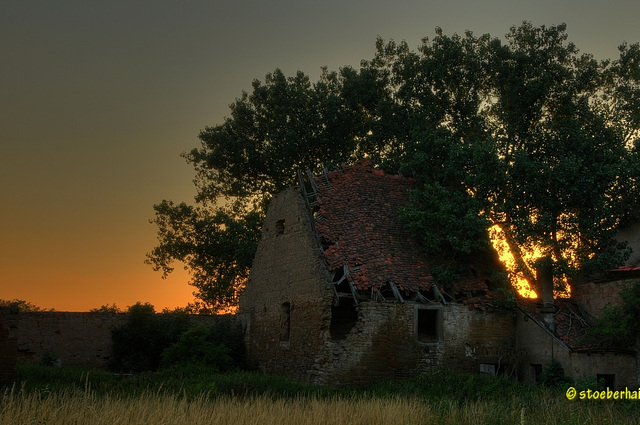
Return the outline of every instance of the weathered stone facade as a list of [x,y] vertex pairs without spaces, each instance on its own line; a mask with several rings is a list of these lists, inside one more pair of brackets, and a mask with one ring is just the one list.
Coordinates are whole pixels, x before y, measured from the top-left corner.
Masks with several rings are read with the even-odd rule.
[[[390,300],[374,300],[355,302],[350,297],[335,297],[331,277],[323,261],[308,207],[298,189],[290,188],[274,197],[270,205],[248,284],[241,297],[239,314],[246,326],[248,357],[263,372],[274,373],[316,383],[361,385],[383,378],[410,375],[439,366],[474,372],[480,371],[509,372],[515,353],[515,321],[509,315],[480,311],[455,302],[444,305],[440,303]],[[428,326],[425,334],[421,335],[420,326]],[[431,322],[423,325],[419,321]]]
[[607,377],[618,390],[627,387],[635,387],[639,384],[638,375],[637,358],[634,352],[596,350],[580,351],[571,348],[549,330],[544,323],[523,312],[519,312],[516,327],[517,332],[516,337],[517,346],[520,354],[518,372],[519,379],[530,384],[536,383],[544,366],[554,360],[558,361],[562,365],[565,375],[574,380],[601,377]]
[[589,314],[595,318],[607,304],[618,304],[621,279],[603,280],[608,276],[625,277],[640,272],[640,268],[633,266],[607,272],[597,282],[586,280],[574,285],[573,300],[548,299],[546,307],[539,302],[521,300],[519,309],[500,313],[495,311],[499,292],[492,289],[487,268],[497,269],[496,261],[486,254],[470,260],[469,271],[450,287],[446,297],[432,281],[429,263],[397,220],[397,211],[414,182],[399,176],[389,176],[364,161],[314,179],[310,193],[301,177],[300,187],[290,188],[274,196],[269,208],[248,284],[241,297],[238,317],[245,323],[248,357],[259,370],[316,383],[338,385],[363,385],[383,378],[409,376],[440,367],[462,371],[498,374],[503,373],[530,383],[538,381],[543,368],[553,360],[559,361],[568,377],[575,379],[602,377],[610,386],[637,386],[639,377],[636,353],[628,350],[601,350],[577,345],[589,322]]

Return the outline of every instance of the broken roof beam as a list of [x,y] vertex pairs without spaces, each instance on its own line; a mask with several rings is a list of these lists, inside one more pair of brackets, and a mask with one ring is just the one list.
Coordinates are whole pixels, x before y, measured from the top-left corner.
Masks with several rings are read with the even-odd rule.
[[424,304],[430,303],[434,303],[435,302],[431,300],[426,297],[421,293],[419,291],[416,293],[416,297],[418,301]]
[[308,179],[309,179],[314,194],[317,194],[318,192],[318,187],[315,181],[315,177],[313,173],[312,173],[310,169],[307,169],[306,171]]
[[441,300],[443,304],[447,305],[447,301],[445,300],[444,296],[438,287],[434,282],[432,285],[432,288],[434,292]]
[[390,281],[388,282],[395,297],[400,303],[404,304],[405,302],[398,288],[394,282]]
[[372,286],[371,289],[371,299],[375,301],[378,301],[379,298],[382,301],[386,301],[386,300],[380,291],[376,289]]

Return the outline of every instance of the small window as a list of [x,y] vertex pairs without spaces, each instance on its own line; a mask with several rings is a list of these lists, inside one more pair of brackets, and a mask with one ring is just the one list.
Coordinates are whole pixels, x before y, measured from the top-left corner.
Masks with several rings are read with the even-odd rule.
[[615,374],[597,374],[597,380],[599,384],[603,383],[605,388],[612,390],[616,389],[615,388]]
[[281,318],[280,341],[283,342],[288,342],[290,339],[290,318],[291,306],[289,302],[286,302],[281,305]]
[[530,374],[532,378],[534,383],[538,383],[540,381],[540,377],[542,373],[542,364],[530,364]]
[[276,236],[283,235],[285,230],[285,220],[283,219],[276,221]]
[[481,374],[483,374],[496,375],[497,369],[495,364],[482,364],[482,362],[479,366],[479,370]]
[[437,342],[441,339],[442,329],[442,309],[424,308],[420,308],[416,310],[416,318],[415,322],[416,336],[416,341],[426,343]]

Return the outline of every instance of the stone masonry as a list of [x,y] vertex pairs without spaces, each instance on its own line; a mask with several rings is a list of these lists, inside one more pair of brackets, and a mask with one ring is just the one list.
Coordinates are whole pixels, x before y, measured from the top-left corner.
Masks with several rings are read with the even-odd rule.
[[17,348],[17,339],[15,333],[16,326],[15,323],[17,315],[17,308],[7,307],[0,307],[0,384],[5,383],[9,383],[15,380],[16,374]]

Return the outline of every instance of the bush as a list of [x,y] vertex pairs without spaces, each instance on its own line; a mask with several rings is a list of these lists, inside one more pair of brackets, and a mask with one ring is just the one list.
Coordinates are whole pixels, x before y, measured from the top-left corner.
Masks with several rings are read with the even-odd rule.
[[161,356],[161,366],[164,368],[175,365],[182,364],[199,364],[213,368],[216,371],[225,371],[230,369],[233,363],[232,359],[229,355],[230,349],[222,345],[216,344],[210,340],[211,334],[211,330],[201,325],[194,325],[185,332],[181,334],[177,342],[164,350]]
[[156,371],[160,365],[162,352],[173,343],[177,342],[181,334],[190,327],[189,317],[185,314],[175,313],[156,315],[154,308],[151,304],[137,303],[130,307],[128,312],[129,316],[126,324],[113,330],[112,334],[113,346],[113,357],[110,363],[111,370],[131,372]]
[[566,377],[562,366],[559,361],[554,359],[544,367],[542,372],[540,376],[540,381],[543,386],[550,387],[561,387],[571,382],[570,378]]
[[182,311],[167,312],[157,315],[152,305],[137,303],[129,308],[127,323],[112,331],[113,347],[113,355],[110,365],[110,370],[135,373],[147,371],[157,371],[160,367],[167,368],[180,363],[202,364],[221,371],[245,367],[244,333],[241,326],[229,318],[220,317],[211,328],[192,324],[189,315]]

